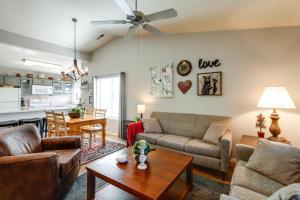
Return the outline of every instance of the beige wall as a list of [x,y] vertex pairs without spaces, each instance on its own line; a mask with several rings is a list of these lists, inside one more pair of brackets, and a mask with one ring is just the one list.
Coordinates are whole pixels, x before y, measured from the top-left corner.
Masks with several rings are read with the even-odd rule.
[[[256,134],[255,123],[256,115],[260,112],[269,117],[271,110],[265,109],[258,109],[256,105],[265,86],[285,86],[288,90],[297,107],[295,110],[279,109],[281,117],[280,124],[282,128],[282,135],[287,136],[296,146],[300,146],[300,131],[298,125],[300,121],[300,28],[280,28],[276,29],[269,29],[244,31],[210,32],[193,34],[171,35],[163,38],[149,37],[142,37],[140,47],[140,56],[138,56],[138,45],[137,40],[127,41],[120,39],[116,39],[93,54],[90,70],[92,75],[100,75],[116,73],[122,71],[126,72],[127,119],[133,118],[136,114],[136,106],[140,103],[145,103],[147,107],[146,117],[153,111],[196,113],[219,115],[227,115],[233,117],[233,126],[234,142],[237,142],[242,134]],[[150,79],[149,68],[154,65],[172,61],[176,70],[177,63],[183,59],[189,59],[193,65],[192,73],[186,77],[180,77],[174,69],[174,98],[154,98],[149,95],[150,85]],[[223,73],[223,97],[201,97],[196,95],[196,74],[202,72],[216,71],[220,69]],[[211,59],[216,58],[221,59],[222,65],[219,69],[199,69],[197,63],[199,58]],[[189,79],[193,81],[193,88],[185,95],[180,92],[177,87],[177,82]]]

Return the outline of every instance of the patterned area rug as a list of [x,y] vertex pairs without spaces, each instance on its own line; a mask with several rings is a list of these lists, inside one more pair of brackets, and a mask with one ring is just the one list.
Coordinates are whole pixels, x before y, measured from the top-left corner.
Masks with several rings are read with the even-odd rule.
[[[194,183],[193,191],[188,195],[187,200],[219,200],[221,194],[228,194],[229,192],[230,186],[226,184],[220,183],[205,177],[197,176],[194,175],[193,179]],[[77,178],[75,182],[68,192],[64,195],[64,200],[85,200],[86,198],[87,181],[87,177],[85,173]],[[107,184],[107,183],[100,179],[96,178],[96,191],[98,191]]]
[[87,163],[117,151],[126,147],[126,145],[119,143],[107,140],[106,139],[106,144],[104,148],[102,145],[102,143],[101,138],[96,137],[96,143],[95,141],[92,145],[90,149],[88,139],[84,139],[83,148],[82,152],[81,153],[81,165],[83,165]]

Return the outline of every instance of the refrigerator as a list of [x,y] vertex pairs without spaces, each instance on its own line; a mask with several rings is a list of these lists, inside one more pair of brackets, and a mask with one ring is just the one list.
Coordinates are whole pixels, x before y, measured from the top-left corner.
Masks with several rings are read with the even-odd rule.
[[0,110],[7,110],[16,109],[20,109],[21,105],[21,89],[19,88],[10,88],[0,87]]

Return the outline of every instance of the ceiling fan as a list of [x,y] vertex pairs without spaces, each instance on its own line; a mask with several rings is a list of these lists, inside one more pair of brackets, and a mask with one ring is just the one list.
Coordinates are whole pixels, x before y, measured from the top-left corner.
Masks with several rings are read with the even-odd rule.
[[135,0],[135,10],[132,10],[128,4],[126,0],[114,0],[115,2],[127,16],[127,20],[118,20],[96,21],[90,22],[94,25],[116,24],[129,24],[133,25],[129,27],[126,38],[131,38],[133,37],[136,30],[140,27],[154,35],[163,35],[164,33],[158,29],[148,23],[155,21],[162,20],[177,17],[177,11],[173,8],[154,13],[147,15],[146,15],[142,12],[138,10],[137,9],[137,0]]

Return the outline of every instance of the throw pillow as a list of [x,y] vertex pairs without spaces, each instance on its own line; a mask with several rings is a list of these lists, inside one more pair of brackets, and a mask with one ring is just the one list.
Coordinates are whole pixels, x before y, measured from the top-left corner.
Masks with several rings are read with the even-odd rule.
[[296,183],[284,187],[277,191],[272,195],[265,200],[290,200],[297,199],[296,196],[299,195],[300,195],[300,183]]
[[144,128],[144,132],[147,133],[161,133],[163,132],[159,123],[158,119],[156,118],[151,118],[149,119],[142,119],[143,124]]
[[212,143],[215,144],[219,144],[219,141],[221,137],[225,134],[225,130],[227,129],[227,125],[223,124],[216,123],[212,122],[209,127],[204,136],[203,140],[206,142]]
[[245,166],[260,173],[274,180],[283,184],[288,185],[293,183],[300,182],[300,149],[287,144],[278,143],[269,141],[264,139],[261,139],[255,149],[249,160]]

